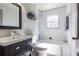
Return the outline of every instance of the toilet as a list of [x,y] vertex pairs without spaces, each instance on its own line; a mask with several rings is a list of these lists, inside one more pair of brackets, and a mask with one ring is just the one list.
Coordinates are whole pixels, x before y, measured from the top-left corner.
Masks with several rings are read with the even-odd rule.
[[38,56],[46,56],[47,54],[47,48],[42,46],[38,46],[42,43],[36,43],[36,44],[32,46],[38,54]]
[[[34,51],[37,52],[38,56],[42,56],[46,55],[47,48],[44,46],[45,47],[38,45],[41,43],[38,41],[38,37],[36,36],[37,35],[33,36],[32,40],[32,44],[33,50],[36,50]],[[35,52],[35,56],[36,54]]]

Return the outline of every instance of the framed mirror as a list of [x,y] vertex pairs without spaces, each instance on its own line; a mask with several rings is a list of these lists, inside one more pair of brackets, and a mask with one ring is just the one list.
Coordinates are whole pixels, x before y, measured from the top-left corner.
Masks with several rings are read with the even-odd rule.
[[21,10],[21,6],[19,4],[15,3],[0,3],[0,29],[21,29],[22,27],[22,19]]

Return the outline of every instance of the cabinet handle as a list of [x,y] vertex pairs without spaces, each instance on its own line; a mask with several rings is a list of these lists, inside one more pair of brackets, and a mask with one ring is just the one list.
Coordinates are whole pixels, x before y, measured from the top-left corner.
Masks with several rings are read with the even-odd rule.
[[31,42],[26,43],[29,44],[31,44]]
[[18,49],[20,49],[20,47],[16,47],[16,51]]

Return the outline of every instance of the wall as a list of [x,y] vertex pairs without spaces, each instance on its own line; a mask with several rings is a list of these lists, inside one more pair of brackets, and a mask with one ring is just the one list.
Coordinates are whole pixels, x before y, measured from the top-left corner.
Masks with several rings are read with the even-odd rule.
[[10,33],[12,32],[9,30],[4,30],[6,29],[1,30],[0,28],[0,37],[4,37],[12,35]]
[[[20,4],[22,8],[22,30],[16,30],[16,31],[19,31],[19,33],[21,33],[21,34],[32,35],[33,34],[33,30],[35,32],[36,25],[35,24],[36,24],[36,21],[34,21],[27,18],[27,13],[32,10],[34,10],[34,6],[31,5],[30,7],[24,7],[22,4]],[[32,8],[31,7],[32,6]],[[31,8],[31,9],[30,9]]]
[[[36,21],[31,20],[27,18],[26,21],[26,22],[24,26],[26,27],[24,31],[26,35],[27,34],[33,34],[33,39],[32,43],[35,43],[39,38],[39,19],[38,17]],[[23,4],[24,8],[26,8],[26,15],[27,17],[27,13],[31,11],[35,11],[35,5],[33,4]],[[38,11],[37,10],[37,12],[38,12]]]
[[[35,3],[24,4],[26,3],[22,4],[25,8],[27,12],[25,13],[29,13],[28,12],[35,9],[36,8],[37,8],[44,11],[47,10],[52,9],[58,7],[60,7],[65,5],[67,4],[57,4],[59,3],[55,4],[57,3],[54,4],[50,3],[52,4],[48,3],[37,3],[33,4]],[[34,29],[33,33],[35,30],[36,32],[34,22],[28,19],[27,20],[28,27],[26,24],[26,29],[27,27],[26,31],[25,29],[26,33],[30,33],[30,30],[31,32],[34,27]],[[46,39],[49,37],[45,34],[47,33],[43,34],[46,36]],[[45,21],[41,20],[42,24],[44,22]],[[45,39],[41,34],[42,38],[41,36],[42,40],[44,38]],[[44,23],[43,26],[45,28],[44,26],[46,25]],[[38,28],[40,24],[38,24],[38,27],[36,28]],[[42,31],[41,33],[44,33],[45,31],[44,32]],[[41,18],[40,16],[39,20]],[[69,13],[69,10],[68,11]],[[50,13],[51,13],[51,12],[50,11]],[[41,24],[41,26],[42,26],[42,25]],[[46,31],[47,31],[47,30],[46,29]],[[52,31],[51,30],[51,32],[52,32]],[[48,34],[49,34],[49,33],[48,32]],[[65,39],[66,39],[66,38],[65,37]],[[50,39],[50,41],[51,41],[51,40]],[[42,21],[43,21],[43,22],[42,22]]]
[[22,26],[23,24],[22,28],[24,29],[20,30],[25,34],[31,34],[32,36],[33,26],[33,21],[28,19],[27,17],[28,9],[29,8],[26,8],[22,5],[21,4],[22,8]]
[[[33,10],[34,11],[36,7],[36,9],[45,10],[54,9],[52,8],[60,7],[64,5],[67,5],[62,3],[63,4],[58,3],[60,4],[56,3],[55,4],[51,3],[28,3],[30,4],[26,3],[28,4],[23,3],[22,5],[25,7],[27,12],[25,13],[29,13],[28,12]],[[28,26],[26,24],[26,28],[27,27],[29,27],[25,30],[28,34],[31,30],[32,32],[33,27],[34,29],[33,33],[35,31],[36,31],[35,27],[34,22],[28,19],[27,18],[27,22]],[[40,24],[38,24],[38,27],[36,28],[38,28]],[[39,20],[41,18],[40,16]],[[42,22],[42,21],[41,20],[41,22]],[[43,33],[44,33],[44,32],[43,31]],[[41,34],[41,36],[42,36],[42,35]]]
[[[40,19],[40,39],[43,40],[43,39],[48,40],[50,36],[51,37],[53,38],[53,40],[64,41],[66,40],[66,33],[65,28],[66,24],[65,26],[66,18],[65,20],[66,12],[66,7],[64,6],[65,7],[61,7],[49,10],[41,12],[43,13],[43,14],[41,18]],[[46,26],[47,20],[46,20],[48,15],[52,15],[53,14],[58,14],[59,21],[58,19],[59,25],[58,29],[48,29]]]
[[1,26],[3,22],[2,18],[3,20],[2,14],[3,16],[3,12],[0,8],[0,24]]

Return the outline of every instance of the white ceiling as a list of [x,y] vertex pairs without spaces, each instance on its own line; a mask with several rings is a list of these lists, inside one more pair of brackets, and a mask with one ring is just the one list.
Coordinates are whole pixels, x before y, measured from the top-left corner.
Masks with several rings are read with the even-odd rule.
[[29,9],[33,10],[35,8],[42,10],[46,10],[55,8],[60,7],[66,5],[66,3],[25,3],[21,4],[28,10],[31,10]]

